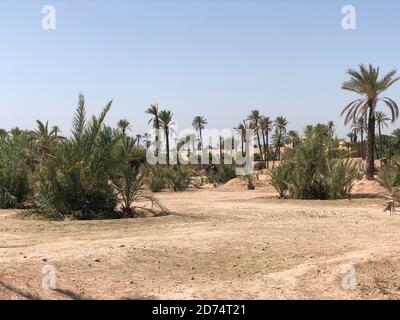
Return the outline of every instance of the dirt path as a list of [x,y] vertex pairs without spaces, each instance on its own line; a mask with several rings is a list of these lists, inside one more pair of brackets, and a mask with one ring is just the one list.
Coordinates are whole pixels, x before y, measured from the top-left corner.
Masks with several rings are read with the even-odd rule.
[[[16,218],[13,211],[0,211],[0,298],[7,299],[35,298],[68,299],[84,299],[88,298],[107,299],[117,298],[126,299],[151,298],[172,299],[245,299],[398,298],[400,272],[395,268],[400,258],[398,250],[400,242],[400,216],[389,217],[382,212],[384,200],[301,201],[277,200],[265,190],[224,191],[220,189],[193,191],[178,193],[161,193],[156,196],[173,212],[169,216],[126,220],[57,222],[22,220]],[[55,266],[57,273],[55,290],[42,289],[43,265]],[[344,290],[341,286],[344,265],[354,266],[357,285],[355,289]]]

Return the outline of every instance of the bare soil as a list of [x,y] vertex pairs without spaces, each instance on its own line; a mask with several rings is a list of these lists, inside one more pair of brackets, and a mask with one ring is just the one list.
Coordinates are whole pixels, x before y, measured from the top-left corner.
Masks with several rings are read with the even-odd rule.
[[[7,299],[260,299],[398,299],[400,295],[400,272],[398,267],[400,259],[400,215],[391,216],[383,212],[384,199],[359,199],[332,201],[313,201],[279,200],[271,188],[266,185],[251,191],[246,190],[241,181],[235,181],[242,186],[231,185],[194,191],[160,193],[155,196],[171,211],[170,215],[160,217],[99,221],[49,221],[23,220],[12,210],[0,210],[0,298]],[[56,267],[56,289],[42,289],[42,269],[46,264]],[[344,289],[342,285],[345,266],[355,268],[356,288]]]

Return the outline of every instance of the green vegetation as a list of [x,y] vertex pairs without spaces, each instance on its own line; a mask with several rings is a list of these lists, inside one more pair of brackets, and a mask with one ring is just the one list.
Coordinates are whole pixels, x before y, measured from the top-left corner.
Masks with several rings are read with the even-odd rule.
[[332,133],[328,126],[321,125],[317,125],[306,133],[306,137],[296,148],[290,149],[285,152],[282,164],[274,168],[271,173],[271,182],[281,198],[287,196],[291,198],[300,199],[338,199],[346,197],[350,191],[354,180],[360,177],[359,167],[358,163],[353,163],[348,159],[344,159],[342,152],[338,150],[337,142],[333,137]]

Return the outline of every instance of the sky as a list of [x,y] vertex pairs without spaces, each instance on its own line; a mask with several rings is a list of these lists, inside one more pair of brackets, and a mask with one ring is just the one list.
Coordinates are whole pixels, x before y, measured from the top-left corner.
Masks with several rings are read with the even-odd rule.
[[[151,104],[158,103],[161,109],[168,109],[172,111],[179,130],[190,127],[194,116],[203,115],[208,121],[208,127],[220,129],[234,127],[254,109],[272,118],[283,114],[289,121],[288,129],[301,130],[308,124],[333,120],[337,126],[338,137],[343,137],[348,131],[340,117],[341,109],[358,96],[341,89],[341,83],[347,79],[346,70],[362,63],[378,65],[384,73],[400,67],[400,3],[395,0],[329,1],[269,0],[157,0],[127,1],[87,0],[0,0],[0,82],[1,110],[0,127],[8,129],[16,126],[26,129],[34,129],[36,119],[59,125],[65,134],[69,132],[80,91],[85,94],[89,114],[98,113],[109,100],[114,101],[106,123],[112,125],[123,117],[132,122],[133,134],[147,132],[149,116],[143,112]],[[350,4],[356,8],[356,30],[342,29],[342,6]],[[53,5],[56,10],[56,30],[42,29],[43,5]],[[400,82],[386,93],[400,103]],[[399,122],[383,131],[388,133],[399,126]]]

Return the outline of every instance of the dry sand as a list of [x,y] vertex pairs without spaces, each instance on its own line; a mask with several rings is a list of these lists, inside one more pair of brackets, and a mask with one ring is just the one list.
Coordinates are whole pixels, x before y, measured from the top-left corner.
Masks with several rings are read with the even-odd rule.
[[[238,180],[227,186],[217,188],[176,193],[164,192],[157,195],[158,199],[171,210],[171,214],[163,217],[100,221],[66,221],[60,222],[21,220],[15,216],[15,210],[0,210],[0,299],[155,299],[331,299],[400,298],[400,272],[398,268],[400,241],[400,214],[392,217],[382,211],[384,199],[360,199],[333,201],[311,201],[277,200],[274,191],[267,184],[252,191],[234,185]],[[42,268],[45,264],[57,267],[56,290],[42,290]],[[349,265],[355,268],[356,288],[346,290],[341,287],[343,267]],[[360,186],[357,192],[364,193]]]

